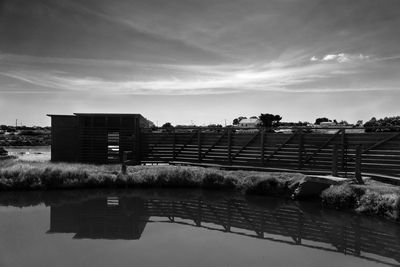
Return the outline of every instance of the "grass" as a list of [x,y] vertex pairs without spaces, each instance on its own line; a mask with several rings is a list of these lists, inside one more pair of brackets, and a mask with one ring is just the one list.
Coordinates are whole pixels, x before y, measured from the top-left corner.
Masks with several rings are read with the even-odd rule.
[[354,208],[356,204],[357,200],[357,194],[356,190],[348,184],[345,184],[337,186],[332,186],[325,190],[321,193],[321,197],[323,205],[330,207],[341,209],[344,208]]
[[400,188],[397,186],[393,186],[371,180],[367,181],[365,185],[347,184],[336,186],[332,186],[322,192],[321,197],[323,205],[328,207],[332,207],[338,209],[351,209],[357,212],[372,215],[382,216],[399,221],[400,219]]
[[[122,188],[159,187],[219,189],[235,190],[244,194],[270,196],[291,196],[305,176],[298,173],[288,173],[241,171],[228,171],[195,167],[169,166],[129,166],[125,175],[120,173],[120,165],[100,165],[61,163],[26,161],[19,159],[0,160],[0,190],[39,190],[89,188]],[[400,187],[383,184],[369,179],[365,185],[359,185],[347,183],[330,187],[322,192],[320,199],[323,206],[338,209],[350,209],[360,213],[382,216],[396,220],[400,220]]]
[[146,187],[191,187],[213,189],[234,189],[247,194],[276,195],[290,195],[293,190],[289,185],[297,182],[302,179],[305,175],[288,173],[274,173],[239,171],[227,171],[194,167],[170,166],[129,166],[126,174],[120,174],[120,165],[99,165],[41,162],[28,162],[20,160],[7,160],[0,163],[0,190],[38,190],[84,188],[123,188]]

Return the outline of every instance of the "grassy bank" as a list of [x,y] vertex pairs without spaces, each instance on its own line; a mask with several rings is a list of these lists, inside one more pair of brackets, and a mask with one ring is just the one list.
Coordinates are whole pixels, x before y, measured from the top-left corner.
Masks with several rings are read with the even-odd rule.
[[[173,187],[192,188],[225,189],[235,190],[245,194],[251,194],[269,196],[291,196],[305,176],[297,173],[273,173],[249,171],[227,171],[194,167],[164,166],[129,166],[126,174],[120,174],[120,165],[99,165],[41,162],[29,162],[13,159],[0,161],[0,190],[40,190],[86,188],[126,188],[149,187]],[[400,220],[400,191],[399,187],[387,185],[370,180],[364,185],[347,184],[336,186],[332,186],[322,192],[320,199],[324,206],[339,209],[350,209],[362,213],[388,217],[396,220]]]
[[294,189],[294,185],[304,178],[303,174],[254,172],[244,171],[227,171],[194,167],[164,166],[129,166],[126,174],[120,174],[120,165],[98,165],[42,162],[26,162],[18,160],[7,160],[0,163],[0,190],[37,190],[83,188],[114,188],[137,187],[191,187],[221,189],[235,189],[247,194],[282,195],[290,195]]
[[349,209],[354,210],[357,212],[372,215],[376,215],[385,217],[396,220],[400,220],[400,188],[397,186],[387,185],[371,180],[364,185],[346,184],[338,186],[333,186],[323,191],[321,195],[321,199],[324,206],[340,209]]

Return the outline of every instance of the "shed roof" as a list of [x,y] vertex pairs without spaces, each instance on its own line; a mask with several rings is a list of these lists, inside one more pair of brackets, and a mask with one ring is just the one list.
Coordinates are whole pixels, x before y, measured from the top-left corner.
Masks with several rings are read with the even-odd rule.
[[119,116],[117,117],[126,116],[124,117],[133,116],[142,116],[141,114],[127,113],[73,113],[74,115],[79,116]]
[[73,113],[73,115],[67,115],[51,114],[47,114],[47,116],[54,117],[58,116],[58,117],[62,116],[66,117],[83,116],[106,116],[110,117],[112,116],[125,117],[142,116],[141,114],[127,113]]
[[46,116],[53,117],[75,117],[75,115],[71,115],[59,114],[46,114]]

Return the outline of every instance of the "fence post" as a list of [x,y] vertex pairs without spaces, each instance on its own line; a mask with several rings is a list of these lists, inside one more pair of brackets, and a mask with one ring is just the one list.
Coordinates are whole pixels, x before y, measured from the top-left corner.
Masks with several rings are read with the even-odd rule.
[[122,157],[122,162],[121,169],[121,173],[125,175],[127,173],[127,169],[126,162],[127,162],[128,154],[130,152],[124,151],[123,150]]
[[176,151],[175,153],[176,147],[176,135],[175,128],[173,128],[173,153],[172,157],[174,162],[176,158]]
[[362,151],[362,147],[361,145],[357,145],[356,149],[355,168],[355,177],[357,181],[359,184],[363,184],[364,183],[362,179],[361,169]]
[[301,129],[299,131],[298,129],[299,138],[299,142],[298,159],[298,168],[301,169],[302,169],[303,165],[303,158],[302,160],[304,147],[303,137],[303,133]]
[[141,144],[141,130],[139,120],[140,119],[136,118],[136,122],[135,137],[135,143],[133,153],[132,151],[134,158],[135,156],[135,160],[134,164],[136,165],[140,165],[141,163],[142,157]]
[[338,174],[337,164],[338,154],[338,147],[337,145],[333,145],[332,156],[332,176],[337,176]]
[[226,153],[228,153],[227,158],[228,156],[228,164],[231,165],[231,153],[232,139],[231,141],[232,137],[232,129],[230,128],[227,129],[228,133],[228,150],[227,148],[228,152]]
[[[347,161],[346,156],[347,147],[346,140],[346,133],[345,129],[342,129],[341,140],[341,171],[345,171],[345,167],[347,166],[346,161]],[[346,167],[346,171],[347,173],[347,169]]]
[[197,144],[198,146],[198,162],[201,162],[202,160],[201,152],[202,148],[201,141],[201,129],[199,129],[198,132]]
[[264,166],[264,152],[265,136],[265,129],[262,129],[261,132],[260,150],[261,156],[260,154],[261,161],[261,165]]

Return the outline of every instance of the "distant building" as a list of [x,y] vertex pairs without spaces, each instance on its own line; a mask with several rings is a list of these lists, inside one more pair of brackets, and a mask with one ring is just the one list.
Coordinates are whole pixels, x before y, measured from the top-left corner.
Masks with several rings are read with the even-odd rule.
[[336,125],[338,124],[334,122],[321,122],[320,125],[320,127],[332,127],[336,128],[340,126]]
[[174,130],[176,132],[192,132],[196,130],[197,126],[195,125],[177,125]]
[[316,125],[312,128],[312,132],[321,133],[333,134],[337,133],[338,130],[343,129],[344,129],[346,133],[364,133],[365,129],[364,128],[360,128],[354,125],[348,124],[347,125],[343,124],[338,124],[334,122],[321,122],[320,125]]
[[248,119],[243,119],[239,121],[238,128],[253,128],[257,127],[260,123],[261,121],[259,119],[255,118],[252,118]]

